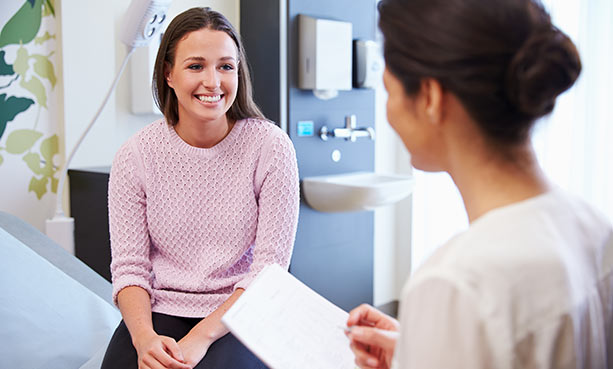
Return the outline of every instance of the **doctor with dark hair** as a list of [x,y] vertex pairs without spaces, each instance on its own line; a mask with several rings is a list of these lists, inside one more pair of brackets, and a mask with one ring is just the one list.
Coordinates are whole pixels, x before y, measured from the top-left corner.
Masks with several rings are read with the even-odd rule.
[[536,0],[381,0],[379,25],[384,36],[385,84],[388,93],[387,118],[411,154],[412,165],[421,170],[448,172],[461,194],[471,226],[442,246],[412,275],[402,290],[398,321],[365,304],[350,312],[348,333],[358,366],[362,368],[414,368],[418,369],[489,368],[578,368],[601,369],[613,367],[613,233],[610,221],[583,201],[563,191],[547,179],[539,165],[529,137],[535,122],[553,110],[557,96],[572,86],[581,72],[581,61],[574,43],[554,25],[542,5]]

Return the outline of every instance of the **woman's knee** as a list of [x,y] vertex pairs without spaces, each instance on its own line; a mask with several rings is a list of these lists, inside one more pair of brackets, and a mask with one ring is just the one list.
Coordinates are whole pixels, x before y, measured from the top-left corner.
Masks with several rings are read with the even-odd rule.
[[118,368],[133,369],[137,369],[138,365],[138,357],[135,349],[132,343],[130,334],[125,324],[122,320],[116,329],[108,345],[102,364],[101,369],[114,369]]

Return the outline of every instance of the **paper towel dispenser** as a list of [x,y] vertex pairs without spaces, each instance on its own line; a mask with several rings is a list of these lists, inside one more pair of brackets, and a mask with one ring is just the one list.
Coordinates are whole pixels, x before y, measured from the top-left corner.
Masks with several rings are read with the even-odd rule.
[[301,14],[298,19],[299,25],[299,88],[312,90],[317,97],[327,99],[335,97],[339,90],[352,90],[352,24],[348,22],[317,18]]

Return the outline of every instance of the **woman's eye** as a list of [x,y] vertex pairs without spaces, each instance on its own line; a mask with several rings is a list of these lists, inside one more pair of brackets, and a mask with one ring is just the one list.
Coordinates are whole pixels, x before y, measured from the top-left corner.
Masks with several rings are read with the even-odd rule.
[[234,66],[230,64],[225,64],[221,66],[222,69],[226,71],[229,71],[234,70]]
[[195,70],[199,70],[203,67],[201,65],[197,64],[193,64],[188,66],[188,69]]

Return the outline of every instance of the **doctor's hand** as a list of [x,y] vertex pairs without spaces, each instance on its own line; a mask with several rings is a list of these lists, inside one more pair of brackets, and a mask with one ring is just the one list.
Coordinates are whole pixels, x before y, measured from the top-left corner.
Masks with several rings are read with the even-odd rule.
[[138,356],[138,369],[190,369],[192,368],[183,362],[183,355],[179,346],[173,338],[152,333],[146,336],[140,336],[134,343]]
[[390,369],[396,343],[399,335],[399,322],[395,319],[383,313],[369,305],[363,304],[351,311],[346,325],[351,328],[347,335],[351,343],[351,348],[355,356],[355,362],[360,368],[367,369]]

